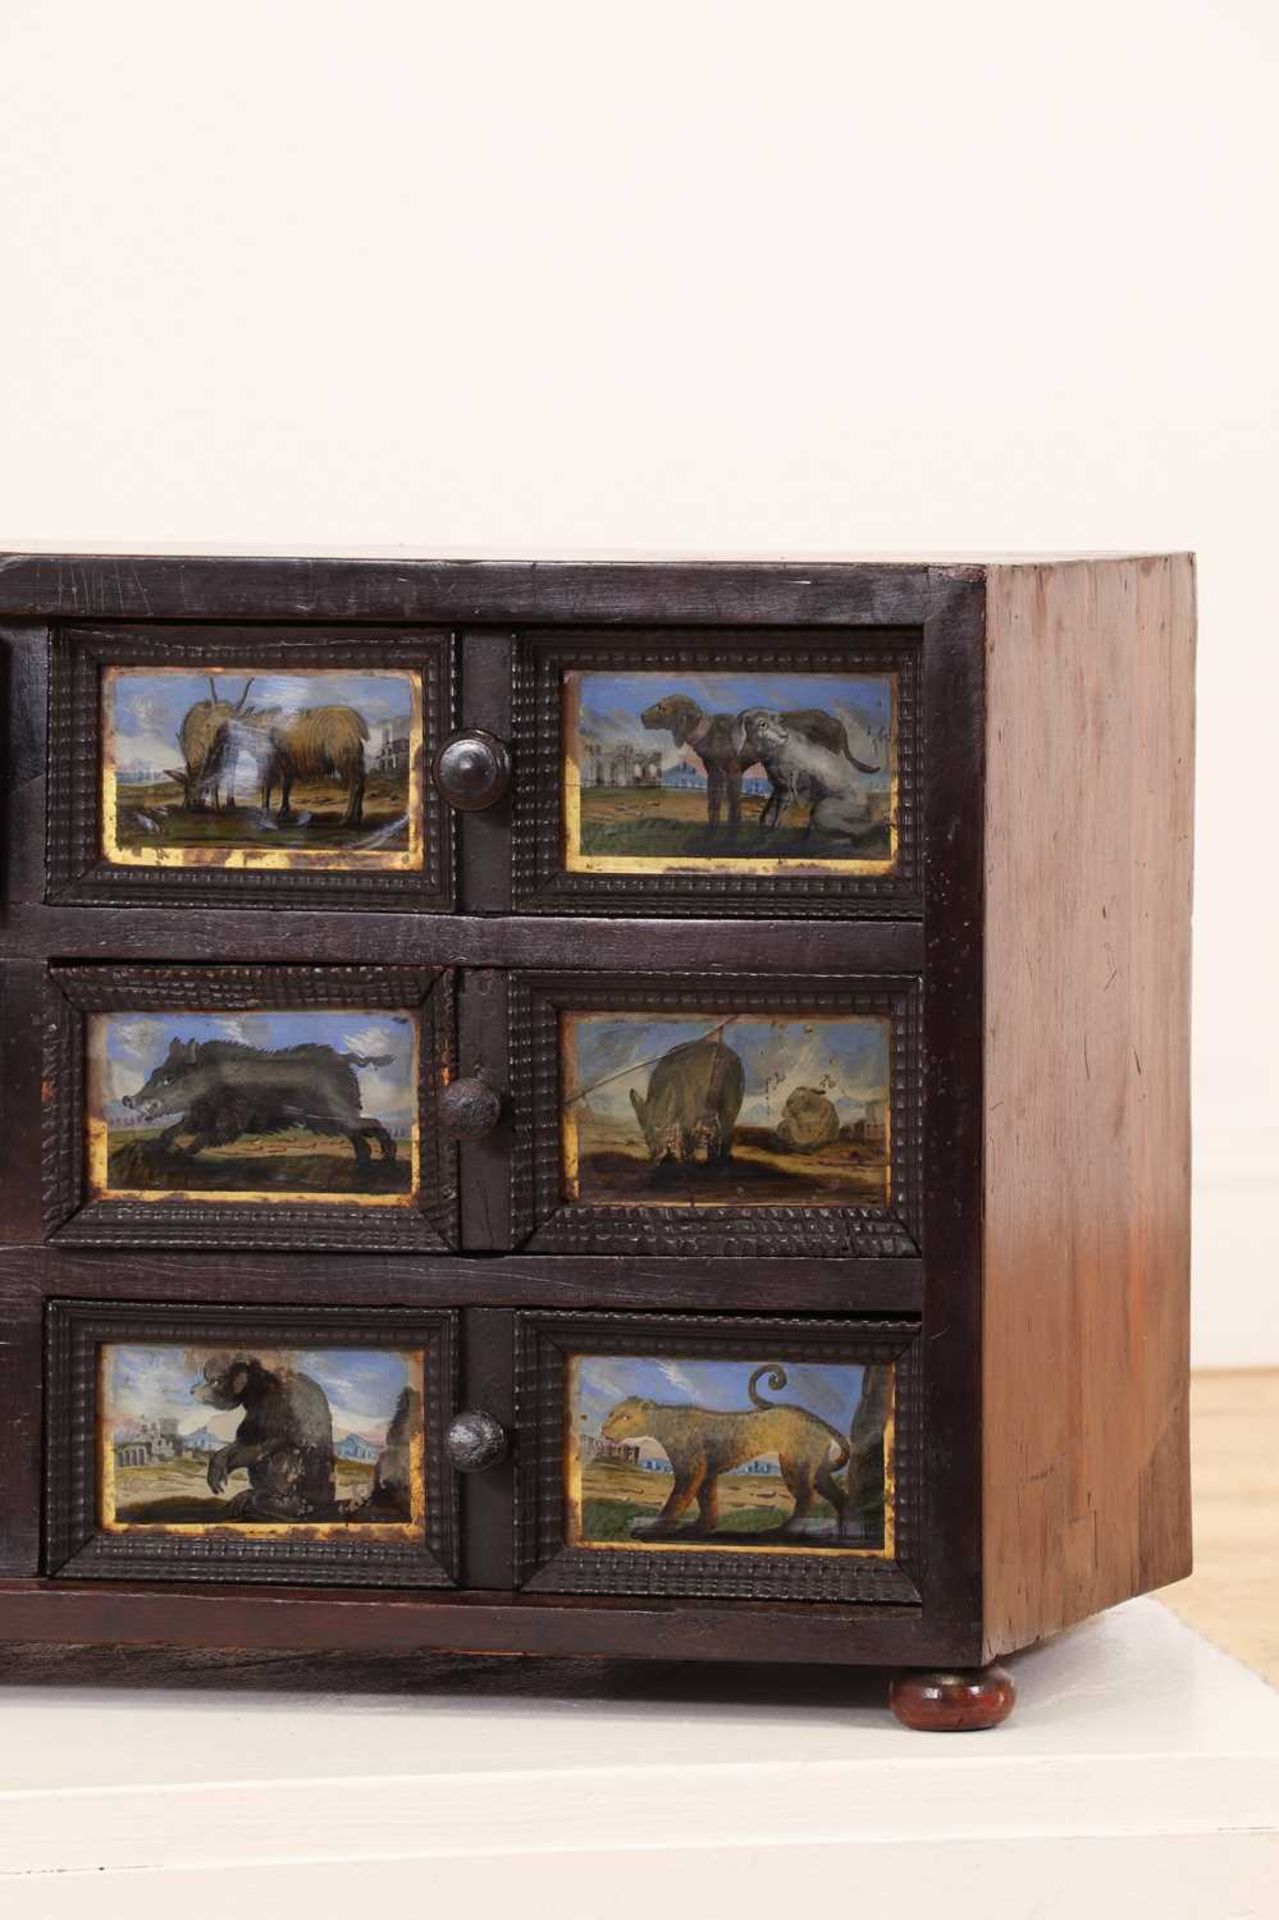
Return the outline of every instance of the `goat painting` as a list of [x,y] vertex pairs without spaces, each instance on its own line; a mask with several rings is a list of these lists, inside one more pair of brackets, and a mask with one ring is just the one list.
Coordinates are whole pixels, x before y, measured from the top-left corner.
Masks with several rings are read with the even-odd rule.
[[421,676],[408,670],[353,672],[324,669],[193,673],[185,669],[109,668],[104,683],[104,852],[123,864],[301,866],[318,859],[326,865],[410,867],[420,846]]
[[718,1010],[704,1013],[570,1013],[561,1021],[563,1186],[567,1200],[594,1205],[841,1205],[886,1203],[890,1176],[889,1022],[881,1016],[841,1013],[800,1016]]
[[566,863],[570,871],[604,872],[655,871],[891,871],[895,847],[895,676],[891,673],[573,671],[565,675],[566,752],[565,787]]
[[365,749],[370,730],[360,711],[350,705],[305,706],[290,712],[281,706],[251,707],[246,703],[253,683],[249,676],[236,702],[220,696],[215,680],[209,676],[210,698],[196,703],[184,715],[178,732],[185,765],[167,772],[182,787],[186,806],[194,812],[219,807],[219,788],[225,784],[227,806],[234,806],[234,767],[246,755],[252,760],[260,783],[262,811],[270,813],[273,792],[279,795],[279,824],[297,819],[289,803],[294,782],[335,780],[347,794],[341,825],[360,826],[365,788]]

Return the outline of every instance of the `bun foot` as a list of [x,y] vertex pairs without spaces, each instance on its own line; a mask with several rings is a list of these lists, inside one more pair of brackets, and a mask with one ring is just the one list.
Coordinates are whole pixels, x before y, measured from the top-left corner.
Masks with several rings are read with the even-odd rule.
[[896,1718],[905,1726],[917,1731],[952,1732],[983,1730],[997,1726],[1008,1718],[1016,1701],[1015,1687],[1011,1674],[996,1664],[983,1669],[906,1671],[894,1677],[889,1686],[889,1704]]

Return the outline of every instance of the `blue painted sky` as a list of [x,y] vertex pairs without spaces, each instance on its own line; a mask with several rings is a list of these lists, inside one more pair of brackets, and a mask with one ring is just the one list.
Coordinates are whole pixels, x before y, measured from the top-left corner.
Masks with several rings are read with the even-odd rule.
[[[743,1411],[751,1405],[746,1391],[749,1377],[765,1356],[745,1361],[589,1355],[577,1359],[577,1398],[572,1410],[572,1425],[577,1432],[596,1436],[611,1409],[629,1396],[641,1396],[661,1403],[695,1405],[715,1410]],[[792,1363],[783,1359],[772,1363],[784,1365],[788,1386],[774,1394],[763,1381],[757,1389],[764,1399],[802,1406],[846,1435],[860,1397],[864,1368],[857,1364],[827,1365]]]
[[190,1348],[158,1344],[110,1346],[106,1371],[107,1417],[113,1433],[121,1421],[175,1418],[183,1434],[207,1426],[224,1440],[233,1437],[244,1415],[241,1408],[220,1412],[192,1398],[192,1386],[202,1377],[204,1362],[215,1355],[251,1351],[267,1366],[283,1366],[309,1375],[325,1392],[334,1416],[335,1439],[352,1430],[380,1445],[404,1385],[422,1386],[420,1361],[401,1352],[358,1349],[265,1350],[257,1347]]
[[735,714],[751,706],[781,711],[813,707],[843,720],[855,755],[869,763],[886,764],[885,742],[891,722],[891,682],[887,676],[779,673],[696,673],[680,671],[622,674],[582,671],[565,676],[580,689],[580,730],[603,742],[635,742],[663,749],[663,765],[673,766],[682,759],[697,762],[694,748],[677,749],[670,733],[646,731],[639,716],[645,708],[668,693],[686,694],[707,712]]
[[[116,678],[106,719],[117,768],[126,773],[142,770],[154,772],[183,764],[178,739],[182,718],[193,705],[211,698],[208,673],[126,671]],[[364,673],[318,671],[307,673],[267,673],[253,676],[249,694],[250,708],[278,707],[285,716],[314,705],[352,705],[363,715],[372,731],[383,722],[407,723],[411,713],[411,681],[404,672],[383,671]],[[219,697],[237,703],[249,676],[240,670],[213,674]]]
[[[884,1018],[841,1015],[825,1018],[783,1020],[764,1015],[745,1015],[723,1029],[723,1042],[741,1057],[746,1072],[746,1092],[740,1117],[745,1124],[776,1124],[790,1091],[802,1086],[821,1089],[835,1104],[842,1122],[861,1118],[867,1100],[884,1099],[887,1089],[889,1024]],[[725,1016],[707,1012],[691,1016],[665,1017],[646,1014],[629,1020],[607,1015],[574,1015],[579,1087],[595,1087],[583,1104],[603,1119],[634,1121],[629,1089],[646,1094],[653,1062],[669,1049],[711,1033]]]
[[95,1034],[102,1035],[101,1062],[105,1084],[95,1089],[101,1113],[114,1127],[152,1124],[118,1105],[123,1095],[136,1093],[168,1051],[170,1040],[233,1040],[271,1051],[310,1042],[365,1056],[392,1055],[389,1067],[357,1069],[364,1116],[382,1120],[393,1131],[407,1131],[416,1102],[413,1066],[413,1021],[411,1016],[378,1010],[353,1009],[336,1011],[301,1010],[207,1015],[192,1012],[95,1015]]

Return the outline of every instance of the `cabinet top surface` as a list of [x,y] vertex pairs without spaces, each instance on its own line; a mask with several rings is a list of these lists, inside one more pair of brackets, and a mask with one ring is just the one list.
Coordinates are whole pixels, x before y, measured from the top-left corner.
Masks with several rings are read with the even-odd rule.
[[517,548],[486,554],[455,548],[419,548],[401,545],[367,547],[317,546],[247,546],[213,543],[135,545],[96,542],[72,550],[56,542],[24,541],[0,550],[0,566],[16,566],[29,559],[94,560],[196,559],[353,561],[486,566],[805,566],[1023,566],[1170,557],[1170,550],[1122,547],[1104,550],[959,550],[835,552],[803,549],[714,552],[672,549],[546,550]]
[[989,581],[1032,568],[1058,576],[1080,567],[1103,576],[1134,568],[1140,573],[1194,565],[1190,556],[1111,554],[754,556],[649,554],[518,555],[490,558],[411,551],[282,553],[205,550],[62,552],[36,544],[23,552],[0,553],[0,616],[126,620],[269,618],[563,625],[826,626],[919,626],[985,590]]

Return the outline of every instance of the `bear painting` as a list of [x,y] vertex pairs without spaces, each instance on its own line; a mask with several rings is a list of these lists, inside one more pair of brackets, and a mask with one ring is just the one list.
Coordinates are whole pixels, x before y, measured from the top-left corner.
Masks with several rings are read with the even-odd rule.
[[406,1538],[421,1528],[424,1511],[424,1357],[421,1351],[321,1347],[284,1351],[234,1345],[190,1348],[160,1343],[107,1345],[99,1350],[99,1523],[104,1531],[258,1531],[264,1527],[325,1536],[357,1527],[371,1537]]
[[891,1178],[890,1020],[881,1016],[819,1013],[784,1017],[764,1013],[727,1011],[700,1014],[566,1013],[561,1017],[563,1189],[568,1202],[597,1205],[887,1205]]

